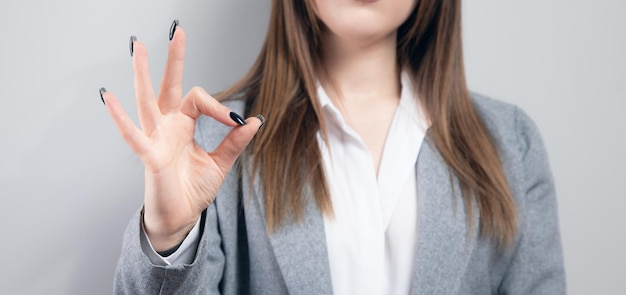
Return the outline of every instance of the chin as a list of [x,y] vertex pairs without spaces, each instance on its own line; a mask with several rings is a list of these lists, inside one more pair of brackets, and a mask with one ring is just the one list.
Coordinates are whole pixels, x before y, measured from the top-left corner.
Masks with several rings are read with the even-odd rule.
[[357,13],[357,14],[334,23],[332,27],[327,25],[328,31],[340,39],[361,40],[377,39],[385,37],[395,32],[402,22],[394,22],[373,13],[365,12],[367,13]]
[[341,39],[367,39],[383,37],[395,32],[400,25],[407,19],[417,2],[416,0],[316,0],[317,14],[328,29],[328,31]]

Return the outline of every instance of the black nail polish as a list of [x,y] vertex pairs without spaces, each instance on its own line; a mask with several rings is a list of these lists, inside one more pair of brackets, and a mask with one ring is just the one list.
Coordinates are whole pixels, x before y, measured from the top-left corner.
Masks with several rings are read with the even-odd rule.
[[171,41],[173,39],[176,29],[179,24],[179,20],[174,20],[171,25],[169,33],[169,40]]
[[235,122],[240,125],[245,125],[246,123],[242,117],[236,113],[234,112],[230,112],[230,118]]
[[255,117],[261,121],[261,126],[260,124],[259,129],[263,126],[265,122],[265,118],[260,114],[259,114]]
[[130,36],[129,43],[130,54],[131,56],[132,57],[134,53],[134,43],[137,39],[136,36],[132,35],[134,36]]
[[101,99],[103,103],[103,104],[107,105],[106,104],[103,97],[103,93],[107,92],[105,91],[107,90],[103,87],[102,86],[99,90],[99,92]]

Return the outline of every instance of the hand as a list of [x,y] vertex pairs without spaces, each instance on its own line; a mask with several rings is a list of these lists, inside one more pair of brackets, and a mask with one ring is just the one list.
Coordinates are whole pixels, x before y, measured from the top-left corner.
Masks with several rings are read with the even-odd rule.
[[[233,113],[199,87],[194,88],[182,99],[182,80],[185,46],[185,31],[173,24],[175,33],[170,43],[168,57],[157,101],[155,98],[149,74],[147,52],[143,44],[135,39],[131,39],[131,53],[133,61],[136,101],[141,130],[133,123],[112,93],[104,92],[102,98],[122,137],[145,166],[144,227],[151,242],[156,251],[163,251],[175,246],[183,240],[194,225],[202,212],[214,201],[218,190],[236,159],[254,136],[263,122],[256,118],[248,118],[241,127],[237,122],[244,123],[238,115]],[[194,140],[195,121],[202,113],[226,125],[234,127],[214,152],[205,152]]]

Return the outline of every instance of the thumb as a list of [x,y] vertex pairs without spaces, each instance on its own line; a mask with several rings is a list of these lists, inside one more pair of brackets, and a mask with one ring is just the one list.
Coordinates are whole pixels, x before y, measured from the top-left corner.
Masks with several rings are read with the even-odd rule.
[[225,175],[232,166],[237,158],[250,142],[263,124],[266,122],[263,116],[259,114],[255,117],[246,119],[246,124],[241,126],[234,127],[215,150],[211,154],[215,162]]

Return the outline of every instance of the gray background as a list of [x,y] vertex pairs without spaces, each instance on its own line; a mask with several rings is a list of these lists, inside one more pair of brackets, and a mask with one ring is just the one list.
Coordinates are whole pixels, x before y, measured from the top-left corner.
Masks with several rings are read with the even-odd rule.
[[[260,48],[266,27],[270,1],[185,0],[181,1],[86,1],[82,0],[32,1],[3,0],[0,5],[2,25],[0,54],[0,250],[3,265],[0,269],[0,294],[109,294],[124,227],[133,212],[141,205],[143,194],[143,167],[121,139],[100,100],[97,91],[102,86],[117,94],[128,111],[134,115],[131,62],[128,53],[128,36],[134,33],[149,49],[152,76],[156,84],[160,79],[166,55],[168,29],[172,19],[179,18],[187,33],[188,44],[184,83],[185,90],[197,84],[213,93],[233,83],[249,68]],[[473,0],[464,2],[465,48],[469,84],[475,91],[517,104],[527,111],[541,129],[549,152],[559,194],[560,216],[570,294],[607,294],[626,290],[624,272],[626,240],[623,227],[626,222],[626,190],[622,179],[626,174],[626,120],[624,115],[626,75],[626,0],[601,0],[503,1]]]

